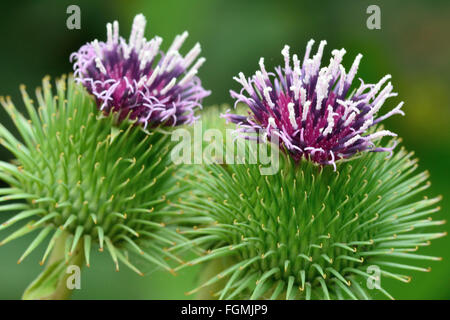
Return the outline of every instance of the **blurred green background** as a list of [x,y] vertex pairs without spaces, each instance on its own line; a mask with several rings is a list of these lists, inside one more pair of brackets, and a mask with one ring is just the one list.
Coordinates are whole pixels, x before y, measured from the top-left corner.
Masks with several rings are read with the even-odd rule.
[[[397,116],[386,122],[387,127],[404,138],[404,145],[410,150],[415,150],[422,169],[430,170],[432,185],[429,195],[443,194],[442,209],[434,219],[446,219],[450,206],[450,129],[450,4],[449,0],[369,1],[364,0],[324,1],[248,1],[227,0],[101,1],[32,0],[16,2],[0,2],[0,95],[11,95],[17,106],[22,107],[18,87],[22,82],[31,90],[40,84],[41,77],[48,74],[54,77],[72,70],[68,57],[83,44],[96,38],[106,39],[106,23],[117,19],[120,23],[121,35],[127,38],[134,15],[143,12],[148,20],[146,35],[148,39],[156,34],[164,37],[166,49],[175,35],[188,29],[190,36],[183,47],[186,53],[198,40],[208,61],[199,72],[205,87],[213,92],[204,105],[232,102],[228,92],[230,88],[239,88],[232,78],[241,71],[249,75],[256,70],[259,57],[265,56],[267,69],[283,62],[280,52],[284,44],[290,44],[292,52],[303,54],[306,43],[310,38],[328,40],[328,50],[324,61],[328,61],[331,49],[345,47],[347,51],[344,64],[348,70],[356,53],[361,52],[364,56],[358,74],[367,82],[375,82],[388,73],[392,74],[394,86],[400,97],[389,99],[387,105],[392,107],[404,99],[406,117]],[[73,297],[79,299],[185,299],[184,292],[193,288],[199,269],[192,269],[175,277],[158,271],[143,279],[124,268],[117,274],[107,253],[97,253],[92,268],[84,270],[81,290],[76,291]],[[384,286],[393,288],[389,291],[399,299],[450,299],[450,236],[434,241],[430,247],[423,248],[420,252],[444,257],[442,262],[431,262],[432,273],[412,273],[413,281],[409,284],[385,281]],[[42,253],[38,250],[20,265],[15,264],[30,240],[25,238],[0,248],[0,299],[15,299],[20,297],[25,287],[41,270],[38,261]],[[81,7],[81,30],[67,30],[66,25],[66,7],[75,3]],[[366,9],[372,3],[381,7],[381,30],[368,30]],[[11,124],[4,111],[0,110],[1,122],[12,128]],[[0,155],[1,159],[10,159],[10,155],[2,148]],[[5,220],[9,214],[2,214],[0,222]]]

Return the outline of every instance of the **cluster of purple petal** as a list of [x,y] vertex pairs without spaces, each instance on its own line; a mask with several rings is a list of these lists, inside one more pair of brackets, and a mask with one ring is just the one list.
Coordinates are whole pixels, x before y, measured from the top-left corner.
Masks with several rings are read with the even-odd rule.
[[369,128],[395,114],[404,114],[401,109],[403,102],[384,115],[378,117],[378,112],[388,98],[398,95],[392,92],[393,87],[391,83],[385,83],[390,79],[390,75],[385,76],[377,84],[365,84],[360,78],[361,84],[353,93],[349,93],[359,65],[362,55],[358,54],[347,74],[341,63],[346,50],[333,50],[329,65],[321,68],[321,62],[326,40],[320,43],[317,53],[309,58],[314,41],[310,40],[307,45],[302,65],[298,56],[294,54],[291,61],[288,45],[281,52],[284,57],[284,70],[280,66],[275,69],[275,73],[266,72],[263,57],[259,61],[260,69],[249,80],[241,73],[234,79],[243,86],[239,93],[231,91],[231,95],[236,101],[235,106],[239,103],[245,103],[251,110],[247,116],[227,113],[223,117],[239,125],[238,131],[247,138],[251,138],[250,132],[263,132],[268,139],[276,136],[279,142],[296,161],[305,158],[320,164],[330,164],[334,166],[336,161],[348,158],[360,151],[392,151],[393,147],[385,148],[375,147],[374,141],[384,136],[396,136],[392,132],[385,130],[368,133]]
[[190,124],[197,119],[194,113],[196,108],[201,108],[202,99],[211,93],[201,86],[200,80],[196,75],[200,66],[204,63],[205,59],[201,58],[194,63],[201,50],[198,42],[184,57],[179,53],[179,49],[188,35],[187,31],[176,37],[167,52],[163,54],[160,50],[162,40],[159,36],[147,41],[144,36],[146,21],[144,15],[140,14],[135,17],[129,41],[119,36],[119,27],[117,22],[107,24],[107,42],[95,40],[82,46],[79,50],[71,55],[71,61],[74,61],[74,75],[96,99],[98,107],[106,114],[113,112],[118,113],[120,121],[127,118],[134,120],[146,127],[155,127],[159,125],[171,126],[183,124]]

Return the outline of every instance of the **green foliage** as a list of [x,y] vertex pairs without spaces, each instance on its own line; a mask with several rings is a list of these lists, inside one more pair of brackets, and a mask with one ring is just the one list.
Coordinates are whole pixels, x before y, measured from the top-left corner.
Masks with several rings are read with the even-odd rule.
[[[430,240],[443,237],[446,233],[433,231],[431,227],[441,225],[445,221],[433,221],[430,216],[440,209],[434,205],[441,199],[423,197],[422,192],[429,187],[428,172],[417,173],[417,160],[402,148],[395,150],[393,157],[387,159],[384,153],[368,153],[348,162],[340,162],[335,173],[331,166],[321,167],[305,160],[296,165],[290,157],[280,154],[280,170],[275,175],[261,176],[258,164],[192,166],[192,178],[186,181],[195,190],[189,198],[183,199],[179,205],[187,214],[196,214],[208,219],[210,223],[200,223],[182,232],[192,238],[191,245],[203,247],[203,254],[191,261],[189,265],[207,262],[217,271],[213,277],[204,281],[194,292],[210,288],[214,284],[215,297],[230,299],[284,298],[289,299],[363,299],[371,297],[365,283],[373,274],[368,267],[377,266],[381,273],[380,291],[388,297],[393,298],[383,285],[383,278],[393,278],[403,282],[410,282],[411,278],[403,272],[416,271],[429,272],[430,268],[422,263],[416,265],[416,260],[440,260],[440,258],[415,253],[420,247],[430,245]],[[248,144],[249,152],[253,148]]]
[[45,262],[55,245],[56,240],[63,232],[68,234],[64,252],[66,262],[79,244],[83,248],[86,265],[90,265],[90,253],[92,248],[107,249],[118,271],[120,261],[138,273],[143,274],[128,260],[128,253],[137,253],[145,260],[171,271],[173,271],[164,259],[172,255],[163,248],[182,238],[171,228],[167,227],[165,210],[169,201],[182,191],[175,183],[174,168],[170,161],[170,134],[156,130],[148,134],[128,120],[119,124],[115,116],[106,117],[97,111],[95,100],[86,93],[83,87],[75,83],[71,76],[67,80],[64,76],[56,82],[56,90],[52,90],[48,77],[43,80],[43,87],[36,90],[38,109],[22,86],[21,90],[30,121],[19,113],[9,98],[1,100],[20,134],[20,140],[0,124],[1,144],[17,158],[10,163],[0,161],[0,179],[8,183],[9,187],[0,189],[0,212],[16,211],[15,215],[0,226],[0,232],[16,225],[21,225],[0,242],[1,245],[31,232],[37,232],[36,236],[19,260],[19,263],[44,241],[47,246],[41,264]]
[[47,261],[47,265],[43,272],[27,287],[22,297],[23,300],[53,300],[68,299],[71,294],[71,290],[68,289],[67,284],[72,272],[67,272],[67,265],[81,267],[84,259],[82,243],[80,242],[75,250],[68,259],[65,256],[65,243],[70,235],[64,231],[57,240],[50,257]]

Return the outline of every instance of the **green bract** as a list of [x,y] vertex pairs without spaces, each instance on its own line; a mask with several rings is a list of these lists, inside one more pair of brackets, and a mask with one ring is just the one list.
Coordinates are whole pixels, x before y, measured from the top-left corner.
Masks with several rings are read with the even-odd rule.
[[97,110],[94,99],[70,77],[56,80],[56,90],[52,90],[48,77],[43,80],[43,88],[36,89],[37,110],[22,86],[23,98],[30,120],[21,115],[9,99],[2,99],[2,104],[8,112],[20,134],[20,138],[16,138],[4,126],[0,125],[1,144],[17,158],[10,163],[0,161],[0,178],[11,186],[0,190],[0,212],[17,212],[0,227],[1,233],[20,225],[1,241],[1,245],[31,232],[36,232],[36,236],[20,258],[19,263],[42,242],[46,242],[47,248],[41,262],[45,261],[59,239],[65,239],[63,250],[66,262],[78,247],[83,251],[86,264],[90,265],[91,247],[107,248],[118,271],[120,261],[135,271],[142,274],[128,259],[128,252],[137,252],[145,259],[166,269],[171,270],[164,258],[172,256],[163,249],[182,237],[165,225],[164,210],[171,198],[177,195],[181,190],[176,186],[173,175],[174,168],[170,161],[170,135],[157,130],[147,133],[130,121],[122,121],[120,125],[115,117],[105,117]]
[[383,278],[392,278],[408,283],[411,278],[405,274],[412,270],[426,272],[430,270],[426,264],[417,264],[416,260],[439,260],[441,258],[417,254],[419,247],[429,245],[429,240],[446,235],[431,228],[444,222],[432,220],[430,216],[440,209],[433,206],[441,199],[423,197],[423,191],[429,187],[427,172],[416,173],[417,163],[412,154],[400,149],[389,160],[384,153],[366,153],[351,161],[338,163],[336,173],[331,166],[323,167],[308,161],[295,162],[284,154],[280,152],[280,170],[274,175],[261,175],[259,164],[210,165],[193,167],[193,178],[189,182],[194,190],[191,198],[182,200],[180,204],[187,213],[194,213],[209,219],[210,223],[197,224],[194,228],[182,232],[192,237],[191,244],[202,246],[205,254],[193,260],[189,264],[209,262],[209,273],[214,270],[215,276],[204,281],[195,291],[212,288],[215,297],[229,299],[269,298],[274,299],[327,299],[370,298],[367,281],[374,283],[379,280],[374,272],[378,270],[381,281],[379,291],[392,298],[383,284]]

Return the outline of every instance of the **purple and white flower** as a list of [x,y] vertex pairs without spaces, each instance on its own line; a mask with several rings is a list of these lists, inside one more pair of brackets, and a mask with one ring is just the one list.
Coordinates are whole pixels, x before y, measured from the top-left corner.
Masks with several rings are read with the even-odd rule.
[[79,50],[71,55],[71,61],[74,61],[74,75],[96,99],[99,109],[106,114],[113,112],[118,113],[121,120],[127,117],[136,121],[145,127],[155,127],[159,125],[171,126],[183,124],[190,124],[197,119],[194,114],[196,108],[201,108],[202,99],[211,93],[202,87],[200,79],[196,75],[200,66],[204,63],[205,58],[197,58],[201,50],[198,42],[184,57],[178,51],[188,35],[187,31],[177,36],[165,54],[159,50],[163,39],[157,36],[148,41],[144,36],[146,18],[140,13],[134,19],[131,34],[128,42],[123,38],[119,36],[119,28],[117,20],[107,24],[107,42],[95,40],[82,46]]
[[280,143],[297,162],[304,158],[320,164],[330,164],[334,166],[336,161],[348,158],[360,151],[391,151],[396,146],[384,148],[374,146],[374,141],[384,136],[397,136],[386,129],[368,133],[368,129],[394,114],[404,114],[401,109],[403,101],[392,110],[381,116],[377,115],[387,98],[398,95],[392,92],[393,88],[391,83],[385,83],[392,77],[388,74],[375,84],[365,84],[360,78],[361,84],[357,89],[350,92],[362,55],[358,54],[348,73],[341,63],[346,49],[333,50],[329,65],[321,68],[321,62],[326,40],[320,43],[317,53],[310,59],[310,53],[315,40],[309,40],[302,64],[296,53],[291,57],[289,53],[289,46],[285,46],[281,52],[284,58],[284,68],[278,66],[273,73],[266,71],[263,57],[259,62],[260,69],[252,77],[247,79],[242,72],[234,79],[243,86],[240,92],[230,91],[232,98],[236,99],[235,108],[238,103],[245,103],[251,110],[247,116],[228,113],[222,116],[230,121],[238,124],[238,131],[246,137],[251,138],[249,132],[262,131],[268,139],[277,136]]

